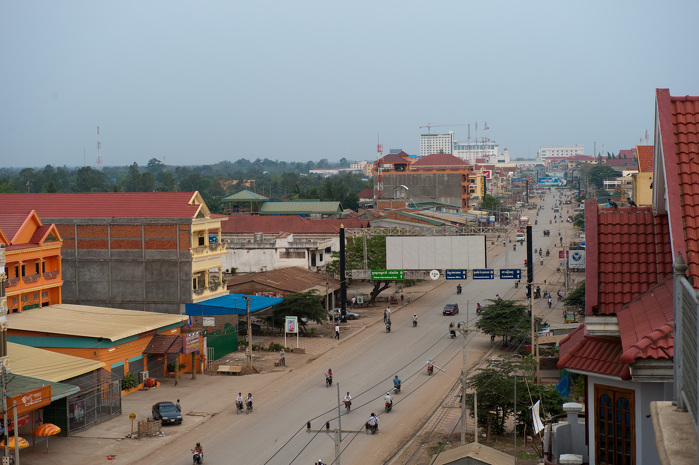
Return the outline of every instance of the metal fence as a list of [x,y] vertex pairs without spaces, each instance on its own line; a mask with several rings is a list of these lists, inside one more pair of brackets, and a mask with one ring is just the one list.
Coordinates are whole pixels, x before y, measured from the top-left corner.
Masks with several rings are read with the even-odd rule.
[[699,299],[696,291],[685,275],[687,266],[680,255],[675,261],[674,289],[675,343],[680,345],[674,350],[674,358],[675,398],[679,409],[687,409],[696,430],[698,425],[699,411],[699,391],[697,387],[699,383],[697,376],[699,372],[698,345],[698,336],[699,332],[697,314],[699,310]]
[[72,379],[66,383],[81,386],[81,392],[68,398],[68,434],[73,434],[108,420],[121,414],[121,378],[112,374],[108,371],[103,369]]
[[226,326],[221,330],[206,334],[204,335],[207,339],[207,347],[213,349],[214,355],[213,360],[216,360],[230,353],[238,351],[238,339],[236,326],[226,324]]

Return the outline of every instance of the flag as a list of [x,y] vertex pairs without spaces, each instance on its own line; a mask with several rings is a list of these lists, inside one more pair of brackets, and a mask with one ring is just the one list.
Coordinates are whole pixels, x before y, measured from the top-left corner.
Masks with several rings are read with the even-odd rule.
[[188,318],[188,324],[187,322],[188,328],[190,328],[192,327],[192,318],[190,315]]
[[544,429],[544,424],[541,422],[539,410],[540,405],[540,401],[538,401],[532,406],[533,425],[535,434]]

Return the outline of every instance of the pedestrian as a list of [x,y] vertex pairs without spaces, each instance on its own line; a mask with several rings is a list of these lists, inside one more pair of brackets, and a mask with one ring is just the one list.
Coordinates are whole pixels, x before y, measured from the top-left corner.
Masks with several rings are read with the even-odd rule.
[[352,297],[351,302],[353,310],[354,309],[356,309],[356,297]]
[[179,412],[181,412],[181,410],[180,399],[177,399],[176,403],[176,407]]
[[400,296],[401,300],[401,305],[403,305],[404,299],[404,295],[405,294],[401,293],[401,298]]
[[339,324],[336,324],[335,328],[335,332],[336,332],[335,338],[339,340],[340,338],[340,329]]
[[390,320],[391,314],[391,310],[389,305],[386,309],[386,311],[387,319]]
[[280,350],[280,361],[282,366],[285,366],[285,351],[283,347]]
[[387,314],[386,310],[384,310],[383,319],[384,319],[384,323],[386,323],[387,319]]

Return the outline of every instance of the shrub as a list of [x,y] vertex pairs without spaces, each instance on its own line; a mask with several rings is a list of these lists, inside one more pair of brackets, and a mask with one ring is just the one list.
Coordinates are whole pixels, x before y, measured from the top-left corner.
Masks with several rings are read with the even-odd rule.
[[137,386],[139,384],[138,383],[134,376],[131,372],[128,372],[122,381],[122,390],[128,390],[133,388]]

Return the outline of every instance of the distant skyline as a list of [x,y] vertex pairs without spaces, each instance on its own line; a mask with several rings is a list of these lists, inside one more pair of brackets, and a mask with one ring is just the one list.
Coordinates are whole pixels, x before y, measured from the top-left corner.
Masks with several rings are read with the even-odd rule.
[[457,140],[466,141],[468,123],[473,137],[483,137],[483,125],[487,120],[489,138],[510,151],[511,158],[534,158],[539,146],[583,144],[586,154],[593,155],[593,143],[603,155],[638,145],[646,129],[653,144],[655,88],[669,88],[671,95],[699,95],[696,19],[699,15],[699,2],[593,1],[575,3],[555,1],[455,1],[249,2],[213,0],[202,3],[176,1],[122,2],[42,1],[1,3],[0,10],[0,162],[4,167],[97,166],[97,125],[100,129],[103,166],[145,164],[154,157],[170,165],[212,164],[225,160],[267,158],[280,161],[375,160],[378,134],[384,148],[419,154],[420,126],[433,125],[431,132],[453,131]]

